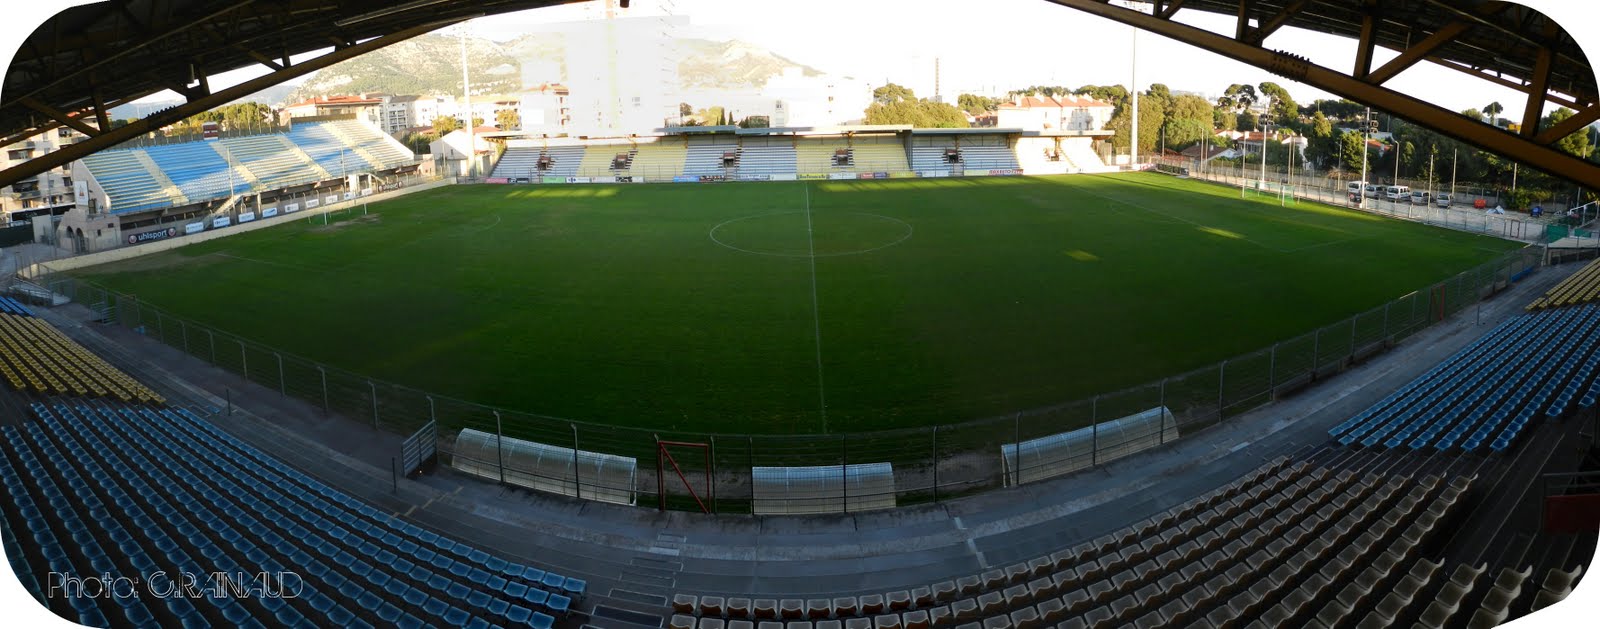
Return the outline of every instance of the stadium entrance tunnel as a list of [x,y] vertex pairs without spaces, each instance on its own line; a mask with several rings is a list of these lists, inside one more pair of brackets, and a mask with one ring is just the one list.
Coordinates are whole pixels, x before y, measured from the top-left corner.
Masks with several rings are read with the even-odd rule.
[[713,226],[708,232],[709,238],[718,245],[743,253],[782,257],[831,257],[863,254],[878,251],[901,244],[913,235],[913,227],[903,220],[883,215],[857,212],[809,212],[801,210],[754,215],[731,219]]

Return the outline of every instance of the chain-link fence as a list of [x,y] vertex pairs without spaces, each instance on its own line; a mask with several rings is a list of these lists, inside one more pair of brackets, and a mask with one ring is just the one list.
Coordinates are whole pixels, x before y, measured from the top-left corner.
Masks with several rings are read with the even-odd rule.
[[[1346,187],[1351,181],[1328,176],[1327,172],[1290,174],[1281,167],[1267,166],[1264,181],[1261,169],[1168,158],[1155,163],[1158,170],[1231,186],[1242,191],[1248,190],[1265,197],[1313,201],[1463,231],[1534,243],[1549,243],[1568,235],[1567,219],[1558,205],[1550,205],[1549,212],[1538,218],[1517,212],[1495,214],[1490,211],[1500,202],[1493,190],[1459,188],[1449,207],[1439,207],[1430,196],[1427,204],[1415,204],[1405,200],[1388,200],[1380,194],[1378,198],[1366,197],[1358,204]],[[1473,206],[1479,199],[1487,206],[1481,210]],[[1595,241],[1594,235],[1586,233],[1591,243]]]
[[[1074,431],[1060,457],[1037,464],[1059,469],[1095,468],[1138,448],[1180,440],[1347,369],[1509,286],[1541,263],[1541,249],[1528,247],[1348,318],[1254,352],[1154,382],[1067,403],[988,418],[921,428],[846,434],[782,435],[714,434],[603,425],[486,406],[378,380],[288,353],[177,316],[156,306],[59,273],[41,280],[43,287],[92,308],[107,322],[124,326],[281,394],[305,401],[333,414],[403,436],[434,420],[441,434],[440,459],[450,464],[452,436],[468,427],[507,440],[517,439],[571,450],[575,462],[542,483],[585,495],[626,493],[642,505],[748,514],[759,491],[753,468],[836,466],[841,480],[848,466],[888,462],[894,482],[883,494],[842,496],[842,508],[937,501],[1007,486],[1008,480],[1044,476],[1027,461],[1005,461],[1008,446]],[[597,453],[633,458],[638,466],[630,482],[590,472],[576,461],[578,453]],[[1107,422],[1164,407],[1172,414],[1139,430],[1104,431]],[[480,454],[473,461],[478,471],[502,464]],[[695,447],[674,456],[666,442]],[[771,504],[771,487],[761,487],[762,503]],[[520,468],[516,475],[540,474]]]

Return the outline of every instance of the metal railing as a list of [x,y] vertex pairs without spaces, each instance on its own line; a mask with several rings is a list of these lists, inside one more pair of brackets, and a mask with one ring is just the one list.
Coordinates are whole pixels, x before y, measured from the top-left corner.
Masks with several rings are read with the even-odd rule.
[[[640,504],[665,504],[672,508],[697,510],[707,496],[711,511],[749,513],[755,494],[752,467],[839,466],[886,462],[894,466],[894,504],[906,506],[1005,487],[1009,478],[1027,477],[1028,469],[1007,469],[1003,446],[1098,424],[1162,406],[1172,411],[1178,436],[1163,433],[1158,442],[1179,441],[1359,363],[1498,292],[1540,265],[1542,249],[1530,246],[1339,321],[1252,352],[1154,382],[1048,407],[1021,410],[997,416],[919,428],[850,433],[795,435],[718,434],[615,426],[492,407],[376,379],[289,353],[178,316],[151,304],[57,272],[38,281],[41,285],[104,313],[108,319],[270,389],[380,430],[406,436],[432,421],[439,427],[441,462],[450,462],[453,434],[464,428],[583,451],[634,457],[640,468],[633,487],[612,487],[596,478],[553,479],[589,490],[637,491]],[[1084,463],[1097,468],[1135,441],[1148,442],[1152,434],[1127,434],[1121,439],[1097,435]],[[678,460],[676,467],[661,467],[659,444],[664,441],[706,445],[710,454],[706,462]],[[881,503],[884,496],[846,496],[842,504]]]
[[1271,196],[1285,195],[1297,200],[1307,200],[1455,230],[1488,235],[1530,243],[1550,242],[1552,229],[1560,229],[1561,218],[1554,213],[1538,219],[1522,213],[1491,214],[1487,209],[1473,208],[1473,200],[1483,198],[1490,208],[1497,201],[1497,197],[1453,197],[1454,203],[1449,207],[1439,207],[1431,200],[1423,205],[1366,196],[1359,205],[1352,200],[1344,182],[1328,179],[1319,174],[1309,175],[1297,173],[1292,177],[1282,170],[1275,172],[1268,166],[1266,179],[1262,181],[1259,169],[1217,168],[1204,168],[1192,160],[1161,160],[1155,163],[1158,170],[1231,186],[1237,189],[1253,189]]

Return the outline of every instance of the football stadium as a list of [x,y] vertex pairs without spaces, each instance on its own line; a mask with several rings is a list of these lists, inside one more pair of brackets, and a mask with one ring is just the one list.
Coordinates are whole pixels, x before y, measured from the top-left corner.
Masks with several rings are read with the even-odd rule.
[[[643,34],[671,21],[624,2],[595,2],[565,33],[567,86],[521,78],[519,101],[471,89],[482,52],[461,30],[437,49],[463,96],[313,95],[281,108],[238,101],[271,86],[429,40],[438,29],[567,3],[530,0],[253,3],[135,0],[65,8],[26,36],[0,91],[7,156],[0,168],[0,531],[25,611],[90,627],[503,627],[629,629],[1040,629],[1046,627],[1491,627],[1522,618],[1571,624],[1600,529],[1600,175],[1593,148],[1600,90],[1570,25],[1522,5],[1438,0],[1269,2],[1052,0],[1053,15],[1156,34],[1344,98],[1301,108],[1274,82],[1212,98],[1122,87],[968,100],[961,125],[886,121],[896,106],[962,115],[958,106],[879,88],[846,115],[835,77],[774,74],[783,94],[757,116],[670,102],[671,116],[640,123],[612,79],[584,73],[661,54]],[[1444,66],[1528,95],[1525,110],[1457,113],[1384,85],[1416,63]],[[1264,44],[1281,27],[1357,43],[1356,57],[1333,69]],[[1183,102],[1201,102],[1205,131],[1181,151],[1164,144],[1184,131]],[[1140,98],[1167,103],[1153,152],[1142,146]],[[122,120],[110,111],[166,89],[181,100]],[[206,77],[250,66],[261,75],[227,87]]]

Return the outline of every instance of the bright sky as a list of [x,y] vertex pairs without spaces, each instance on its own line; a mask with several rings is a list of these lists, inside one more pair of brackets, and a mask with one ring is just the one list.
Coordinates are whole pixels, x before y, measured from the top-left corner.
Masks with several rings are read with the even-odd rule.
[[[1042,0],[807,0],[636,0],[623,16],[659,15],[668,7],[673,15],[688,16],[693,25],[686,35],[716,39],[739,39],[763,46],[800,63],[877,83],[888,80],[910,86],[920,95],[933,94],[934,58],[941,60],[943,91],[949,101],[962,91],[998,92],[1029,85],[1129,84],[1134,29]],[[1280,82],[1302,103],[1330,95],[1235,61],[1149,33],[1137,35],[1137,83],[1142,87],[1159,81],[1178,91],[1192,91],[1215,97],[1230,83]],[[1509,111],[1519,111],[1525,99],[1517,92],[1424,62],[1393,79],[1388,86],[1452,110],[1477,108],[1497,100]],[[600,2],[592,2],[477,19],[469,26],[479,35],[500,39],[546,24],[600,17]],[[1300,54],[1319,64],[1343,70],[1353,62],[1355,40],[1283,28],[1266,45]],[[1600,33],[1586,28],[1600,12],[1587,1],[1522,0],[1576,32],[1590,59],[1600,59]],[[33,27],[54,11],[83,1],[45,0],[8,8],[9,19],[0,24],[0,54],[11,54]],[[1229,17],[1181,10],[1180,21],[1218,32],[1233,28]],[[264,71],[252,68],[212,78],[214,89],[259,75]],[[1397,54],[1380,50],[1375,66]]]

